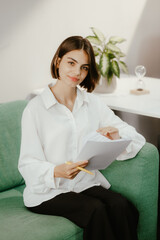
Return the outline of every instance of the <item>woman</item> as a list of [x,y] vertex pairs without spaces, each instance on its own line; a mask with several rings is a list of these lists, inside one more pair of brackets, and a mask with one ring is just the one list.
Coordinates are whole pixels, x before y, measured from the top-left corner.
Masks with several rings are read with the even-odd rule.
[[[138,213],[135,207],[127,200],[119,194],[111,191],[109,183],[98,170],[94,170],[92,175],[79,170],[77,167],[85,167],[88,163],[88,159],[78,162],[74,162],[83,144],[83,137],[93,131],[97,131],[111,139],[125,138],[130,137],[132,141],[123,153],[116,160],[123,160],[134,157],[145,143],[145,139],[130,126],[121,120],[96,96],[90,92],[94,90],[95,86],[99,79],[99,75],[96,66],[95,59],[92,47],[88,40],[78,36],[72,36],[63,41],[56,52],[51,64],[51,71],[53,78],[57,79],[56,83],[47,86],[43,93],[30,101],[24,111],[22,119],[22,132],[21,149],[19,161],[19,170],[25,180],[26,186],[24,193],[24,205],[31,211],[36,213],[62,216],[67,218],[84,229],[84,235],[83,239],[99,240],[103,239],[119,239],[128,240],[137,239],[137,235],[136,231],[138,219]],[[82,90],[78,85],[87,90]],[[71,162],[69,166],[66,161]]]

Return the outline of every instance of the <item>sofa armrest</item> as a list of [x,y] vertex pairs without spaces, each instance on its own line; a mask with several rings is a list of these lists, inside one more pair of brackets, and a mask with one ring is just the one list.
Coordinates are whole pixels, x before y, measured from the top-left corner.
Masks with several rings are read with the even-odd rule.
[[132,202],[136,206],[139,211],[139,217],[138,232],[139,240],[152,240],[156,239],[158,203],[158,184],[159,162],[159,156],[157,148],[153,145],[149,143],[146,143],[137,155],[133,158],[128,160],[122,161],[115,161],[106,169],[101,171],[102,173],[108,180],[111,184],[111,190],[115,191],[120,193]]

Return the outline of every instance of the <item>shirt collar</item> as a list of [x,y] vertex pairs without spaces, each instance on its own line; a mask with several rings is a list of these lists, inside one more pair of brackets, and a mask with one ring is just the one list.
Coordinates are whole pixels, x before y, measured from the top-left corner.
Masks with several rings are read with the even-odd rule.
[[[50,88],[50,87],[54,85],[52,83],[48,85],[41,94],[41,97],[43,101],[46,108],[47,109],[48,109],[57,103],[58,103]],[[79,106],[83,104],[83,102],[88,102],[89,100],[88,101],[88,96],[85,90],[81,90],[78,86],[77,88],[77,95],[76,102],[77,102]]]
[[86,91],[87,90],[80,89],[80,87],[77,87],[77,97],[78,101],[82,102],[80,103],[86,102],[90,101],[88,99],[88,95]]
[[49,108],[57,103],[57,101],[52,92],[50,88],[52,85],[53,84],[49,84],[44,90],[41,94],[41,97],[46,108],[46,109],[50,109]]

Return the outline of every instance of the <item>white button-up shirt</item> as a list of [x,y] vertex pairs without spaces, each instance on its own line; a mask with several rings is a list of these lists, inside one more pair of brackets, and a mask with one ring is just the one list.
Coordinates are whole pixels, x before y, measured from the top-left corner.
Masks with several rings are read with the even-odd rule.
[[83,137],[92,131],[96,131],[99,127],[113,126],[119,129],[119,133],[122,138],[131,137],[132,141],[127,148],[125,153],[122,153],[116,160],[123,160],[134,157],[145,143],[145,138],[136,132],[134,128],[130,126],[115,115],[98,97],[91,93],[88,93],[77,88],[77,95],[72,112],[65,106],[58,102],[52,93],[49,85],[42,93],[31,100],[26,107],[23,113],[22,120],[22,128],[21,147],[18,168],[24,179],[26,184],[23,195],[24,199],[24,204],[29,207],[35,206],[41,204],[42,202],[50,199],[61,193],[64,193],[69,191],[80,192],[92,186],[101,185],[106,188],[110,188],[110,185],[106,178],[97,170],[91,171],[95,173],[93,176],[82,171],[72,180],[63,178],[54,178],[54,166],[70,161],[74,162],[83,144]]

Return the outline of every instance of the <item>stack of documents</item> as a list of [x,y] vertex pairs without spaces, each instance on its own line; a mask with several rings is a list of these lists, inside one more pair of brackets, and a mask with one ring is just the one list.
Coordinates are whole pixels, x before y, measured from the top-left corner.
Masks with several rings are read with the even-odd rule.
[[125,139],[111,140],[97,132],[93,132],[86,136],[84,140],[84,144],[76,160],[76,161],[89,160],[89,162],[86,168],[86,169],[91,170],[100,169],[98,170],[104,169],[110,165],[121,153],[125,151],[126,147],[128,146],[131,141],[130,139]]

